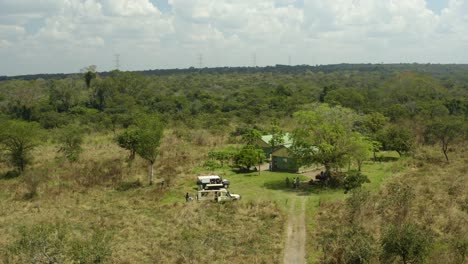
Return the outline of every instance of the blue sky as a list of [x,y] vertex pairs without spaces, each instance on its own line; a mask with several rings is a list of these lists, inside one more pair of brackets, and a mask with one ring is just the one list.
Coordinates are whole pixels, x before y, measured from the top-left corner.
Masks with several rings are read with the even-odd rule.
[[331,1],[313,0],[77,0],[0,0],[0,75],[14,75],[36,73],[75,72],[89,65],[97,65],[98,70],[105,71],[115,68],[114,55],[120,54],[121,70],[139,70],[163,68],[181,68],[198,66],[198,57],[203,55],[203,66],[252,66],[254,53],[259,66],[287,63],[290,56],[292,64],[381,63],[417,62],[422,63],[468,63],[468,0],[337,0]]
[[427,0],[427,4],[430,9],[437,13],[439,13],[443,10],[442,9],[447,7],[448,5],[448,0]]

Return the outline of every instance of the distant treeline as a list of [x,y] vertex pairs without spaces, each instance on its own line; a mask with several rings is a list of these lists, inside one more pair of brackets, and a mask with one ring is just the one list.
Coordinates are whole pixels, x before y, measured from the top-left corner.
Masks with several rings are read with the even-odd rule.
[[[428,74],[441,79],[447,78],[450,75],[456,74],[457,75],[468,71],[468,64],[420,64],[416,63],[386,64],[344,64],[318,65],[314,66],[308,65],[297,65],[293,66],[285,65],[280,65],[261,67],[227,67],[201,68],[196,68],[192,67],[183,69],[159,69],[139,71],[132,71],[130,72],[148,75],[160,75],[187,74],[198,73],[221,74],[270,73],[293,74],[299,74],[309,72],[321,72],[325,73],[338,72],[377,72],[381,74],[408,71]],[[50,74],[38,74],[11,76],[0,76],[0,81],[11,80],[34,80],[38,79],[51,80],[56,80],[70,77],[79,73],[54,73]],[[110,76],[112,72],[99,72],[99,75],[105,77]]]

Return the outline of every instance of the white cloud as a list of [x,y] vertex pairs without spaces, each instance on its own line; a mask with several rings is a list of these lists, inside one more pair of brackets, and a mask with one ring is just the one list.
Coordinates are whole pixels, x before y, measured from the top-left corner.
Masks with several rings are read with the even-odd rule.
[[112,14],[120,16],[138,16],[155,15],[159,15],[160,11],[150,2],[147,0],[104,0],[103,3],[107,10]]
[[[164,14],[149,0],[0,0],[0,56],[8,59],[8,64],[0,61],[0,74],[18,74],[30,72],[74,71],[88,64],[97,64],[102,71],[112,69],[112,53],[122,53],[122,64],[128,69],[183,67],[195,65],[197,53],[204,53],[205,65],[251,65],[251,55],[256,52],[258,65],[286,63],[288,55],[292,55],[293,63],[304,63],[308,64],[350,62],[467,62],[468,21],[468,0],[449,0],[448,6],[439,13],[431,12],[424,0],[336,0],[332,1],[310,0],[169,0],[172,10]],[[40,60],[54,61],[45,66],[41,65]]]

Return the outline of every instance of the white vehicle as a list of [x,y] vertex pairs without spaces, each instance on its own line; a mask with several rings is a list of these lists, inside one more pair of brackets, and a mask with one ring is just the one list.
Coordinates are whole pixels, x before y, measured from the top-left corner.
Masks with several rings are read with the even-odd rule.
[[197,192],[197,200],[200,201],[211,201],[218,202],[235,201],[240,199],[242,197],[238,194],[232,194],[227,190],[223,188],[222,189],[212,190],[201,190]]
[[208,176],[198,176],[197,179],[198,190],[203,190],[209,188],[210,186],[212,190],[214,186],[215,185],[222,185],[218,187],[228,188],[229,186],[229,181],[225,179],[221,179],[221,177],[217,175],[212,175]]

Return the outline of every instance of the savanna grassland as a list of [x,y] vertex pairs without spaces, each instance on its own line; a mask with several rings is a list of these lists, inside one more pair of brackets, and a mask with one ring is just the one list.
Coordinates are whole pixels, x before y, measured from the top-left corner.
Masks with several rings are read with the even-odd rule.
[[[400,65],[343,65],[189,70],[139,73],[124,72],[96,73],[91,68],[83,75],[31,76],[4,79],[0,84],[0,263],[282,263],[288,247],[286,236],[291,218],[304,212],[306,233],[304,259],[309,263],[466,263],[468,256],[467,136],[468,96],[468,68],[463,65]],[[185,203],[185,194],[196,195],[196,175],[218,174],[230,180],[230,192],[242,195],[242,200],[232,203]],[[255,143],[262,135],[273,134],[271,145],[279,145],[286,132],[295,140],[288,153],[298,161],[304,174],[266,171],[268,158]],[[286,186],[285,178],[300,177],[300,187],[296,189]],[[314,180],[320,170],[327,177],[321,181]],[[255,169],[262,162],[262,171]]]

